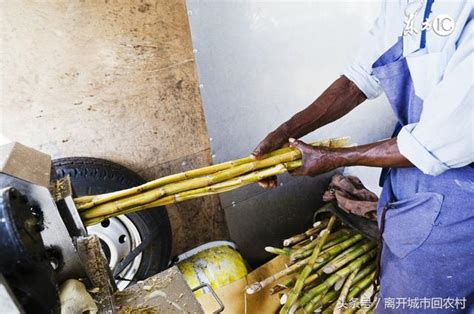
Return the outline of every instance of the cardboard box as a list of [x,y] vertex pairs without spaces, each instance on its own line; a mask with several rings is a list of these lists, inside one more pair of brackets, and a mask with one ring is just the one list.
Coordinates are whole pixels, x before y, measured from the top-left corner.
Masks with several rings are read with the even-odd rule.
[[[216,290],[217,294],[224,304],[225,308],[223,312],[227,314],[234,313],[240,314],[245,313],[251,314],[274,313],[280,308],[279,298],[279,294],[270,295],[269,290],[274,285],[269,285],[260,291],[252,295],[246,295],[244,290],[247,285],[257,281],[260,281],[285,268],[285,264],[288,262],[288,258],[284,256],[278,256],[267,263],[261,266],[242,278]],[[217,310],[219,306],[209,292],[197,298],[206,313],[211,313]]]

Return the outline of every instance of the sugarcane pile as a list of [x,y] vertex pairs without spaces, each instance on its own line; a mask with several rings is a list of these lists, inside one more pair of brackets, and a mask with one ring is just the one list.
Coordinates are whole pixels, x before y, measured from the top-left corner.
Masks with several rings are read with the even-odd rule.
[[377,245],[359,233],[343,226],[335,216],[329,217],[331,218],[318,221],[308,230],[283,241],[283,248],[265,247],[266,251],[275,254],[287,256],[289,261],[286,268],[259,282],[252,283],[246,287],[246,294],[253,294],[262,289],[271,285],[270,294],[280,293],[281,313],[311,313],[315,312],[330,313],[372,313],[376,304],[378,292],[378,287],[375,282],[376,276],[376,265]]
[[[74,199],[76,206],[85,225],[92,225],[114,216],[179,202],[208,195],[225,192],[256,182],[265,178],[281,174],[301,167],[301,153],[297,148],[286,147],[274,151],[255,161],[251,156],[202,168],[171,175],[154,180],[137,187],[106,194],[79,197]],[[316,146],[337,147],[345,146],[348,142],[348,138],[337,138],[311,143]]]

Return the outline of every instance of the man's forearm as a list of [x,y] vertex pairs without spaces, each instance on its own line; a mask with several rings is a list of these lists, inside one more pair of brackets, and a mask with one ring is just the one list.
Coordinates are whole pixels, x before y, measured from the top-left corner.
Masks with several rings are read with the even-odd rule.
[[410,167],[414,165],[405,157],[399,151],[396,138],[395,138],[385,140],[365,145],[346,148],[334,149],[334,153],[340,161],[340,166],[355,166],[386,167],[391,167],[395,168],[402,167]]
[[412,163],[401,154],[398,148],[396,138],[386,140],[365,145],[345,148],[332,148],[312,146],[295,139],[290,139],[290,145],[300,150],[302,154],[302,166],[291,173],[294,175],[307,175],[312,176],[328,172],[337,168],[347,166],[391,167],[412,167]]
[[313,131],[318,128],[335,121],[349,112],[366,99],[366,97],[354,83],[344,76],[341,76],[328,87],[310,106],[294,115],[293,117],[281,126],[285,134],[289,137],[299,138]]

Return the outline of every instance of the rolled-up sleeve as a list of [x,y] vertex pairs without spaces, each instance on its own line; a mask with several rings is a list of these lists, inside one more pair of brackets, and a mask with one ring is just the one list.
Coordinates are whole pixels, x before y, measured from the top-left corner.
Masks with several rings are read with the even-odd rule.
[[438,175],[449,169],[462,167],[474,162],[474,114],[473,110],[474,100],[474,80],[473,75],[474,63],[473,47],[474,43],[472,22],[463,34],[462,42],[457,48],[449,63],[443,78],[425,100],[423,112],[419,122],[404,126],[397,137],[397,141],[400,152],[418,168],[426,174],[433,175]]
[[384,1],[381,8],[381,12],[370,31],[365,36],[361,42],[360,47],[353,57],[350,64],[345,67],[342,74],[350,80],[365,94],[368,99],[372,99],[377,97],[382,93],[382,89],[376,77],[372,73],[372,65],[378,58],[382,52],[381,48],[386,40],[386,35],[387,5],[386,1]]

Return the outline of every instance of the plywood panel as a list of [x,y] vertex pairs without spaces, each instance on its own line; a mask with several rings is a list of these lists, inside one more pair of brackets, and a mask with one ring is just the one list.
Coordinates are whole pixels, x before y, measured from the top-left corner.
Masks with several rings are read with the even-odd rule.
[[[173,169],[173,162],[189,157],[202,156],[202,152],[210,149],[196,75],[185,4],[182,0],[130,1],[107,0],[77,1],[53,1],[1,1],[0,6],[0,55],[0,132],[9,138],[39,149],[55,157],[86,156],[106,158],[123,164],[151,179],[166,173],[165,169]],[[179,224],[188,221],[186,214],[210,218],[220,212],[219,201],[194,204],[195,212],[182,211],[174,222]],[[175,252],[197,245],[202,236],[194,237],[190,227],[172,226],[177,238]],[[208,224],[225,234],[225,223],[220,226]],[[209,164],[211,160],[207,157],[198,159],[202,165]],[[205,213],[201,216],[199,205],[206,206]],[[148,175],[145,169],[155,169],[152,175]],[[187,230],[185,236],[180,230]]]

